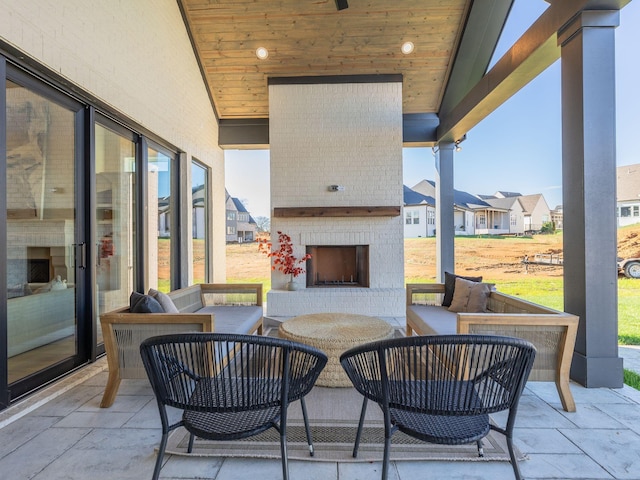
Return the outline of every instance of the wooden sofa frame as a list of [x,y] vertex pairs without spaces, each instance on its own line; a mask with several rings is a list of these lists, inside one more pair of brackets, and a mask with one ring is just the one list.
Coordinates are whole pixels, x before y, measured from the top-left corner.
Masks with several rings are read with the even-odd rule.
[[[579,320],[577,316],[549,308],[492,290],[488,299],[487,312],[479,313],[457,313],[456,332],[460,334],[487,334],[519,337],[531,341],[536,347],[538,351],[529,381],[554,381],[564,410],[571,412],[577,410],[569,386],[569,376]],[[422,335],[441,333],[434,330],[429,324],[429,320],[418,314],[411,306],[418,305],[440,306],[445,290],[444,284],[407,284],[406,336],[415,333]]]
[[[99,316],[103,335],[109,373],[100,407],[109,408],[114,402],[122,379],[147,379],[140,355],[139,344],[146,338],[157,335],[187,332],[215,332],[215,313],[198,313],[198,310],[212,302],[210,297],[215,296],[216,305],[233,305],[238,296],[248,296],[254,299],[248,302],[255,306],[262,307],[262,284],[198,284],[167,293],[181,313],[131,313],[128,306]],[[244,328],[235,332],[241,334],[263,333],[262,315],[259,320],[251,324],[249,328]],[[243,301],[242,305],[248,304]]]

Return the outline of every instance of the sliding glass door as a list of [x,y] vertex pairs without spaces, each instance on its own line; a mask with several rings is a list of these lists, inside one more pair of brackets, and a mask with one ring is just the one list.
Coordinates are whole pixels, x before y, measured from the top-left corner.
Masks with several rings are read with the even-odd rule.
[[19,396],[33,387],[83,361],[87,354],[86,344],[78,341],[87,329],[78,322],[82,307],[78,300],[84,293],[86,250],[80,210],[84,192],[77,188],[83,169],[81,163],[83,110],[80,105],[21,75],[15,75],[5,85],[6,111],[6,191],[6,253],[7,317],[7,379],[12,398]]
[[[102,314],[128,305],[130,295],[134,288],[135,242],[136,189],[135,178],[135,162],[136,146],[134,134],[100,117],[95,126],[95,140],[96,206],[95,210],[96,248],[95,262],[98,308],[98,318]],[[102,343],[102,333],[98,323],[97,328],[97,344]]]

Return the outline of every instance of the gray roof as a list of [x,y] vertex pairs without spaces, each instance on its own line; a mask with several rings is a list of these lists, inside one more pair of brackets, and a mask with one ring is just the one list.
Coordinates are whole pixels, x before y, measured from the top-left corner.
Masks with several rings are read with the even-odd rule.
[[[454,204],[459,207],[471,210],[480,207],[490,207],[490,205],[479,197],[464,191],[456,190],[454,188]],[[435,181],[425,179],[415,185],[412,189],[420,194],[431,197],[435,199],[436,194]]]
[[513,207],[514,203],[518,201],[518,198],[513,197],[501,198],[492,197],[485,199],[487,203],[496,208],[503,209],[510,209]]
[[531,213],[542,199],[544,202],[544,198],[542,194],[533,194],[531,195],[525,195],[518,198],[522,206],[525,213]]
[[518,197],[522,196],[522,194],[517,192],[499,191],[493,196],[497,197],[501,196],[502,197],[508,198],[509,197]]
[[420,193],[413,190],[405,185],[403,185],[403,195],[404,205],[417,205],[426,204],[431,206],[435,206],[435,198],[431,196],[424,195]]
[[248,213],[248,212],[242,203],[238,198],[232,197],[231,199],[236,207],[237,211],[243,213]]

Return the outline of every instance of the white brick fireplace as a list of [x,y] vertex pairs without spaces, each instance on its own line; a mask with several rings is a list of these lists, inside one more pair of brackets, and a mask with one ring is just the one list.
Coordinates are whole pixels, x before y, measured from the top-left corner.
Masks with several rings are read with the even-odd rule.
[[[308,83],[297,79],[272,80],[269,87],[270,109],[270,132],[272,239],[277,240],[277,230],[291,236],[296,256],[304,256],[307,246],[368,246],[363,250],[368,258],[367,287],[347,285],[307,287],[306,272],[297,278],[301,289],[287,292],[284,287],[289,278],[277,271],[272,273],[272,289],[267,295],[267,317],[286,317],[308,313],[339,312],[389,317],[403,317],[405,313],[403,226],[400,211],[402,201],[402,82],[397,80],[343,82],[332,77],[325,83]],[[335,191],[330,190],[332,185],[343,187]]]

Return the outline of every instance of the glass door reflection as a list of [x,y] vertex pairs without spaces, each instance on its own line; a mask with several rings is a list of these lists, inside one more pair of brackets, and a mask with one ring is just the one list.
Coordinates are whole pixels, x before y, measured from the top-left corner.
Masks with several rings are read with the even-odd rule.
[[[135,240],[134,222],[135,208],[135,144],[130,133],[127,139],[126,132],[118,133],[100,124],[95,125],[96,197],[96,234],[97,244],[95,261],[98,305],[98,321],[101,314],[127,306],[129,302],[129,295],[134,290]],[[102,343],[102,332],[98,322],[97,329],[97,344]]]
[[76,249],[75,112],[66,108],[23,86],[8,80],[6,89],[7,107],[7,247],[6,270],[8,290],[7,320],[8,372],[9,385],[77,354],[77,341],[75,257]]

